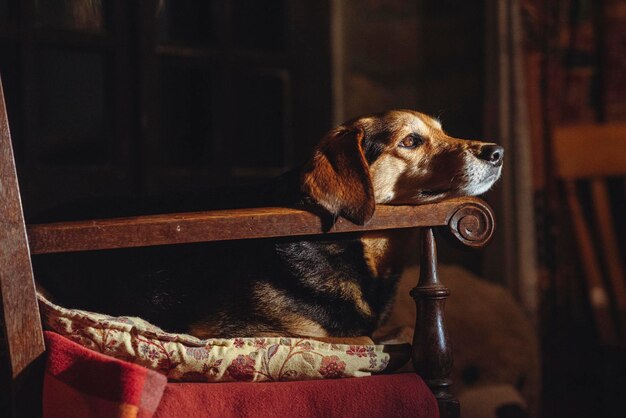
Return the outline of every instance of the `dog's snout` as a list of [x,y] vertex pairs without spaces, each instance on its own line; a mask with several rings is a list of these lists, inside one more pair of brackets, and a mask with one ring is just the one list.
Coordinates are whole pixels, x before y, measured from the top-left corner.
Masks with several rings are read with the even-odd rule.
[[501,165],[503,161],[504,148],[498,145],[493,145],[489,144],[491,145],[486,145],[482,146],[477,156],[478,158],[487,162],[491,164],[496,167]]

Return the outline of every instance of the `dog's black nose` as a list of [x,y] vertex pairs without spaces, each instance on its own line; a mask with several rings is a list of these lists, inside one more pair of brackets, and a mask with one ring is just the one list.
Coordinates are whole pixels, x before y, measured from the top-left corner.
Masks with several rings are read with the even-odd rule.
[[501,165],[503,161],[504,148],[498,145],[483,145],[477,157],[497,167]]

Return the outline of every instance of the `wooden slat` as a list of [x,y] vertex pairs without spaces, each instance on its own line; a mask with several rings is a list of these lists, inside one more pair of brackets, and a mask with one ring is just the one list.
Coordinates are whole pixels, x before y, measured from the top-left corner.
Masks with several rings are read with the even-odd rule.
[[44,344],[35,292],[34,282],[18,184],[2,87],[0,82],[0,287],[1,305],[3,310],[5,343],[8,350],[12,376],[17,377],[35,361],[44,352]]
[[475,203],[484,206],[481,200],[476,198],[457,198],[435,204],[428,204],[420,206],[378,206],[375,215],[366,226],[355,225],[341,218],[329,230],[317,214],[301,209],[275,208],[242,209],[134,217],[46,224],[28,225],[28,235],[32,254],[67,252],[200,242],[233,240],[251,238],[266,238],[284,236],[300,236],[317,234],[446,225],[453,211],[464,204]]
[[611,344],[616,342],[616,330],[610,309],[610,299],[603,281],[602,275],[595,249],[593,247],[591,231],[584,217],[582,207],[576,191],[576,183],[572,180],[565,181],[565,188],[569,209],[570,209],[577,243],[581,257],[582,265],[587,283],[590,304],[592,308],[599,336],[602,342],[606,344]]
[[601,240],[603,259],[606,264],[613,297],[618,311],[620,315],[621,324],[624,336],[626,336],[626,277],[624,273],[624,266],[619,250],[617,238],[615,232],[613,218],[611,212],[608,188],[605,180],[601,179],[592,179],[591,186],[595,219]]
[[619,176],[626,175],[626,123],[610,123],[608,124],[592,124],[561,126],[555,128],[553,138],[553,148],[557,174],[560,178],[573,179],[596,177]]

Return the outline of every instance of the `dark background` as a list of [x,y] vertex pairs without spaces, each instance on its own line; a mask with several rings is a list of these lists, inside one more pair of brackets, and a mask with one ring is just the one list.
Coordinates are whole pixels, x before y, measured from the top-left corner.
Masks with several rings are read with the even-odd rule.
[[274,176],[302,159],[331,123],[328,23],[328,9],[323,2],[243,1],[111,1],[1,1],[0,59],[27,218],[72,200],[101,197],[149,195],[243,182],[251,178]]

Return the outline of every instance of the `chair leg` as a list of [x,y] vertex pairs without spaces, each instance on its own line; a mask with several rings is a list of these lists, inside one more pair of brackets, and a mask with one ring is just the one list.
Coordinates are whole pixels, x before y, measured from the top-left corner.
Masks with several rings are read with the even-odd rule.
[[597,178],[591,180],[592,197],[595,219],[601,241],[603,259],[607,269],[609,293],[614,300],[616,309],[619,315],[619,335],[626,342],[626,277],[624,265],[619,250],[618,242],[615,230],[615,225],[611,211],[611,205],[607,183],[604,179]]
[[583,268],[588,288],[588,296],[593,312],[598,334],[601,342],[608,345],[616,343],[616,328],[612,317],[610,305],[610,298],[603,280],[601,268],[599,263],[596,251],[593,245],[593,241],[591,229],[585,219],[583,212],[582,205],[576,191],[576,183],[572,180],[565,181],[565,191],[575,233],[581,259],[581,264]]
[[434,394],[438,402],[441,418],[458,418],[460,414],[460,406],[458,400],[454,398],[449,389],[452,383],[450,376],[453,360],[452,350],[446,326],[444,314],[445,301],[450,293],[449,289],[439,282],[437,271],[436,246],[432,228],[424,228],[422,232],[422,251],[419,284],[411,291],[411,295],[415,301],[417,309],[416,327],[413,340],[412,359],[415,370],[425,381]]

